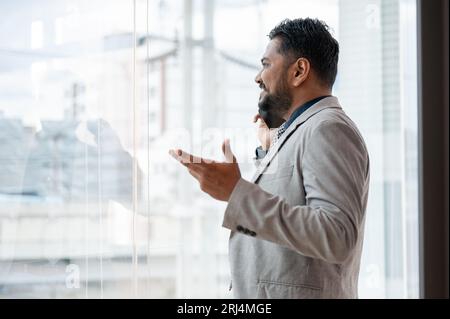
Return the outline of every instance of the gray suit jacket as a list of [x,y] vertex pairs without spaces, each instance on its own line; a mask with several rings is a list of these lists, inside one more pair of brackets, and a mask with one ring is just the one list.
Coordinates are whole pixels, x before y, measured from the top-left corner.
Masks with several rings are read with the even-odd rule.
[[369,184],[369,157],[364,141],[356,126],[342,110],[336,97],[328,97],[321,100],[299,116],[288,128],[260,163],[251,182],[240,179],[232,193],[224,215],[223,226],[230,229],[229,252],[233,293],[236,298],[357,298],[357,286],[363,240],[365,214]]

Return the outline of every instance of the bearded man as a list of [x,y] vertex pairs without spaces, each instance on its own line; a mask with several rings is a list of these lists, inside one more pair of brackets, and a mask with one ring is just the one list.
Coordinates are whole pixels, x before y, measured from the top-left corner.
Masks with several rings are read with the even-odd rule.
[[358,278],[363,241],[365,216],[369,186],[369,156],[363,139],[356,126],[345,113],[332,92],[337,73],[339,45],[330,33],[326,24],[316,19],[283,20],[269,33],[270,41],[261,60],[262,68],[255,80],[262,90],[258,105],[260,109],[254,120],[259,121],[261,146],[256,149],[258,164],[254,177],[249,181],[243,179],[227,139],[222,146],[227,162],[214,162],[195,157],[179,149],[169,151],[171,155],[181,162],[199,182],[202,190],[216,199],[229,202],[224,213],[223,226],[230,229],[229,250],[233,293],[236,298],[357,298]]

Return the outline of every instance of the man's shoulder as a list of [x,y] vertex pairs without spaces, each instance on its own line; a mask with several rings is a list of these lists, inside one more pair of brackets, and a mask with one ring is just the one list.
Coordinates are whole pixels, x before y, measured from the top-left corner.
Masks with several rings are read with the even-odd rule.
[[337,108],[329,107],[330,108],[325,108],[316,113],[309,118],[305,121],[304,125],[310,127],[317,127],[323,125],[327,123],[348,123],[349,118],[341,108]]
[[[365,146],[364,139],[356,124],[351,119],[343,110],[342,108],[335,108],[331,107],[329,108],[325,108],[316,113],[303,123],[297,133],[297,138],[294,139],[300,142],[304,145],[308,144],[309,140],[313,138],[318,138],[319,140],[322,136],[327,139],[336,139],[349,138]],[[329,135],[333,132],[333,136]]]
[[360,136],[359,130],[357,126],[349,116],[345,113],[343,109],[339,108],[325,108],[312,116],[303,124],[305,132],[306,130],[311,132],[321,128],[322,129],[328,127],[336,126],[347,127],[358,133]]
[[316,113],[309,117],[306,121],[302,123],[298,132],[299,135],[303,135],[309,137],[320,128],[323,128],[324,126],[344,124],[348,126],[349,120],[345,113],[339,108],[325,108]]

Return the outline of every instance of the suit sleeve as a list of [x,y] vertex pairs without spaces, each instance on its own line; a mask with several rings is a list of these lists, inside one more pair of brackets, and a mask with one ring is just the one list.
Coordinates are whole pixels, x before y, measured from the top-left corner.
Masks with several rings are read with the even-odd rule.
[[302,169],[304,188],[306,192],[306,206],[291,206],[281,197],[264,191],[259,185],[240,179],[233,191],[224,214],[223,226],[232,230],[246,229],[257,238],[288,247],[303,255],[338,264],[343,263],[352,252],[357,242],[364,213],[364,198],[367,194],[368,186],[368,155],[361,137],[350,127],[343,123],[323,123],[313,131],[300,161]]

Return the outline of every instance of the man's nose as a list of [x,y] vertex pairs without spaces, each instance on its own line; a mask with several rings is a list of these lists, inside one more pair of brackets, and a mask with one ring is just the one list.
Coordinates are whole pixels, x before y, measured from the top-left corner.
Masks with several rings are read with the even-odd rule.
[[261,71],[259,71],[255,78],[256,79],[254,79],[257,84],[261,84],[262,82],[261,75]]

